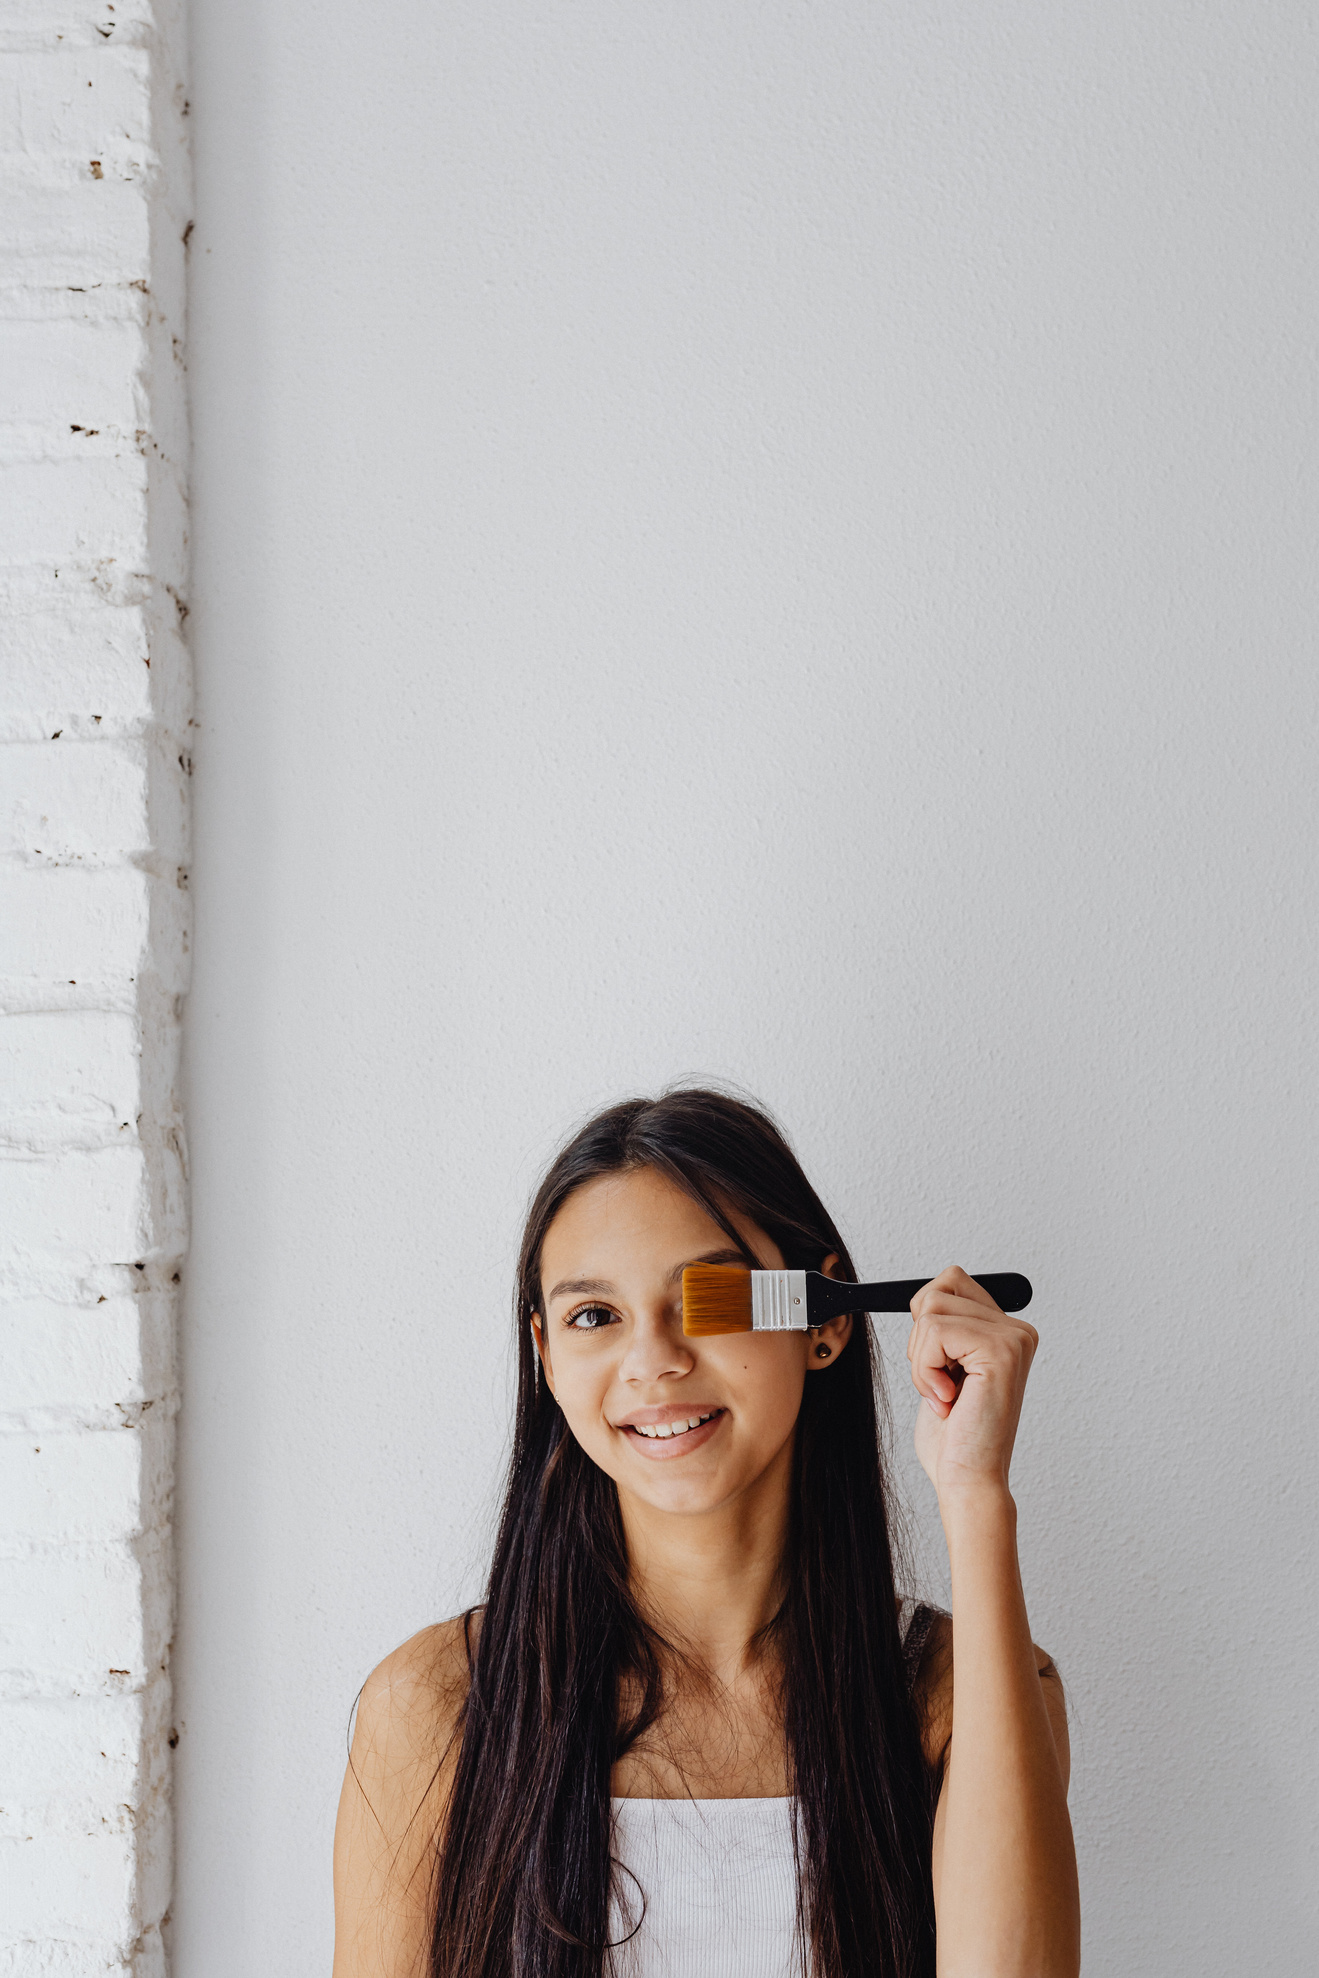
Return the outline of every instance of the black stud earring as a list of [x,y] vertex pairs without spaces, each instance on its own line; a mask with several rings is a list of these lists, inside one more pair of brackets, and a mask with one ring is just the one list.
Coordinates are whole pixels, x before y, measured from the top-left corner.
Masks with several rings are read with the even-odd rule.
[[817,1358],[822,1360],[829,1359],[831,1352],[830,1347],[824,1344],[821,1344],[816,1346],[815,1353]]

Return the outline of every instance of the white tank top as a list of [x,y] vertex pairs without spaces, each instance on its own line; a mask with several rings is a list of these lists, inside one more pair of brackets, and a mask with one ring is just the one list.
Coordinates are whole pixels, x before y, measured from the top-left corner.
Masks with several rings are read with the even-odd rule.
[[792,1978],[801,1971],[796,1944],[797,1879],[792,1830],[794,1801],[784,1797],[761,1799],[613,1799],[615,1892],[611,1905],[609,1932],[617,1978]]
[[[759,1799],[612,1799],[613,1851],[616,1863],[609,1913],[614,1978],[801,1978],[805,1969],[797,1937],[797,1868],[793,1842],[794,1800],[783,1797]],[[899,1622],[911,1678],[934,1617],[934,1610],[903,1600]]]

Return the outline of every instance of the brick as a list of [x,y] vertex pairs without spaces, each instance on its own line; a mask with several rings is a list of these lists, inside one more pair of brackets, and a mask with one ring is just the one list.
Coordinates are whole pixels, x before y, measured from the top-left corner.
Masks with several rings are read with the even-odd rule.
[[107,1260],[130,1266],[145,1260],[157,1245],[153,1244],[152,1184],[145,1152],[139,1144],[46,1156],[17,1156],[12,1153],[0,1157],[0,1268],[11,1283],[36,1290],[59,1285],[90,1272]]
[[91,1148],[117,1142],[125,1130],[136,1140],[141,1097],[141,1026],[135,1014],[77,1011],[10,1014],[0,1025],[0,1144],[35,1151],[54,1151],[61,1147]]
[[12,1699],[0,1705],[0,1738],[5,1750],[3,1803],[0,1807],[0,1837],[19,1838],[36,1833],[89,1831],[100,1827],[105,1807],[120,1808],[119,1825],[128,1825],[129,1811],[137,1792],[146,1703],[142,1692],[113,1697]]
[[151,906],[149,875],[131,868],[87,873],[68,868],[20,869],[0,867],[0,977],[15,985],[116,980],[130,983],[143,969],[146,959]]
[[155,1531],[143,1540],[106,1545],[10,1545],[0,1571],[0,1697],[8,1699],[45,1695],[121,1694],[144,1686],[166,1658],[172,1623],[172,1573],[167,1541]]
[[25,1421],[45,1410],[77,1411],[78,1418],[89,1423],[120,1419],[144,1400],[171,1396],[175,1385],[173,1299],[167,1291],[104,1294],[91,1304],[67,1304],[51,1299],[13,1299],[0,1304],[0,1396],[10,1417],[22,1410]]
[[117,157],[146,155],[150,141],[150,71],[145,50],[103,42],[99,49],[84,45],[68,50],[0,53],[0,125],[6,149],[36,158],[73,157],[82,165],[95,156],[104,161]]
[[94,1932],[125,1944],[134,1936],[136,1856],[133,1833],[113,1830],[108,1821],[104,1834],[0,1840],[0,1915],[6,1935],[74,1936]]
[[9,465],[0,478],[0,530],[8,558],[18,561],[41,556],[80,558],[113,558],[130,571],[144,570],[149,562],[146,497],[149,470],[141,453],[126,443],[114,456],[21,462]]
[[169,1421],[163,1416],[142,1426],[43,1434],[39,1442],[27,1434],[0,1434],[0,1545],[21,1539],[44,1543],[100,1544],[129,1538],[158,1523],[167,1513],[169,1494],[167,1461],[173,1447]]
[[0,854],[20,854],[68,865],[151,850],[146,750],[140,745],[61,740],[47,743],[10,743],[0,750]]
[[74,424],[101,437],[108,433],[131,439],[135,431],[146,428],[150,413],[145,376],[149,347],[145,324],[129,319],[50,321],[0,318],[0,374],[6,378],[5,422],[47,427],[63,441],[75,440]]
[[[49,0],[6,0],[4,11],[4,45],[16,47],[48,47],[57,51],[67,46],[86,45],[98,50],[105,47],[103,31],[110,17],[105,5],[69,3],[55,8]],[[177,9],[160,6],[156,0],[116,0],[114,15],[116,37],[128,42],[138,41],[155,26],[161,14],[167,17]]]
[[99,284],[151,284],[151,229],[148,203],[142,186],[115,176],[96,181],[88,164],[67,167],[61,184],[47,184],[34,172],[5,171],[6,195],[0,202],[0,260],[11,281],[39,282],[53,287],[93,287]]
[[6,1945],[0,1940],[0,1978],[165,1978],[165,1964],[149,1965],[143,1962],[141,1950],[136,1944],[131,1951],[93,1941],[54,1941],[48,1938],[38,1942],[29,1938]]
[[[169,992],[182,995],[187,986],[190,913],[185,869],[160,879],[131,866],[90,871],[58,866],[0,866],[0,1006],[16,1009],[67,1007],[71,1001],[84,1001],[89,989],[111,993],[131,988],[150,971]],[[85,995],[72,999],[61,992],[80,986]]]
[[165,865],[179,865],[186,855],[186,774],[181,752],[165,737],[82,739],[62,736],[57,741],[0,744],[0,854],[74,865],[149,854]]
[[47,577],[43,596],[34,578],[19,598],[10,584],[0,625],[1,733],[20,739],[46,739],[55,733],[85,737],[121,732],[140,733],[153,719],[178,729],[187,726],[188,696],[173,601],[164,596],[156,613],[145,602],[115,603],[96,594],[104,575],[92,564]]
[[174,1379],[172,1301],[163,1292],[106,1295],[100,1303],[70,1304],[51,1298],[9,1299],[0,1304],[0,1428],[59,1426],[75,1422],[107,1426],[123,1420],[145,1400],[161,1400],[172,1394]]

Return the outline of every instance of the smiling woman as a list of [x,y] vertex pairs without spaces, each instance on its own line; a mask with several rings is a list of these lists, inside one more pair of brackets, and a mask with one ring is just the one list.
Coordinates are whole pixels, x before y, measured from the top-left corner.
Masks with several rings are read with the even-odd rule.
[[[700,1261],[783,1268],[780,1247],[728,1200],[721,1206],[740,1239],[730,1246],[706,1205],[668,1175],[650,1166],[584,1181],[563,1203],[545,1235],[540,1268],[550,1287],[531,1323],[547,1382],[576,1441],[622,1491],[630,1550],[676,1540],[685,1558],[694,1532],[671,1522],[673,1512],[695,1517],[722,1505],[721,1533],[769,1492],[777,1497],[787,1489],[777,1472],[788,1467],[807,1365],[804,1335],[783,1333],[748,1343],[740,1334],[692,1342],[682,1331],[682,1276],[687,1264]],[[564,1275],[588,1257],[597,1276]],[[830,1330],[841,1338],[846,1322]]]
[[1008,1463],[1036,1335],[953,1268],[914,1299],[909,1355],[923,1397],[917,1447],[939,1493],[952,1564],[953,1617],[910,1606],[895,1588],[869,1329],[859,1313],[801,1332],[684,1335],[681,1273],[696,1261],[857,1276],[837,1230],[776,1126],[760,1111],[718,1093],[688,1090],[613,1107],[586,1125],[557,1158],[533,1202],[521,1250],[517,1303],[520,1392],[510,1477],[485,1606],[405,1643],[364,1686],[336,1837],[336,1978],[653,1978],[768,1978],[806,1969],[822,1978],[941,1973],[939,1978],[1069,1978],[1079,1967],[1076,1877],[1068,1815],[1066,1718],[1053,1665],[1031,1644],[1018,1573]]

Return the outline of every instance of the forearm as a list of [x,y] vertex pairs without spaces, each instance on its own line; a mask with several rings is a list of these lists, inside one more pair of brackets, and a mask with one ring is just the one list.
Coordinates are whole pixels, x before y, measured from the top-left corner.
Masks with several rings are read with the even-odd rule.
[[952,1572],[954,1678],[952,1732],[937,1822],[934,1866],[939,1978],[1072,1978],[1079,1969],[1079,1906],[1075,1858],[1064,1784],[1033,1649],[1021,1585],[1016,1544],[1016,1509],[1007,1490],[981,1487],[941,1502]]

